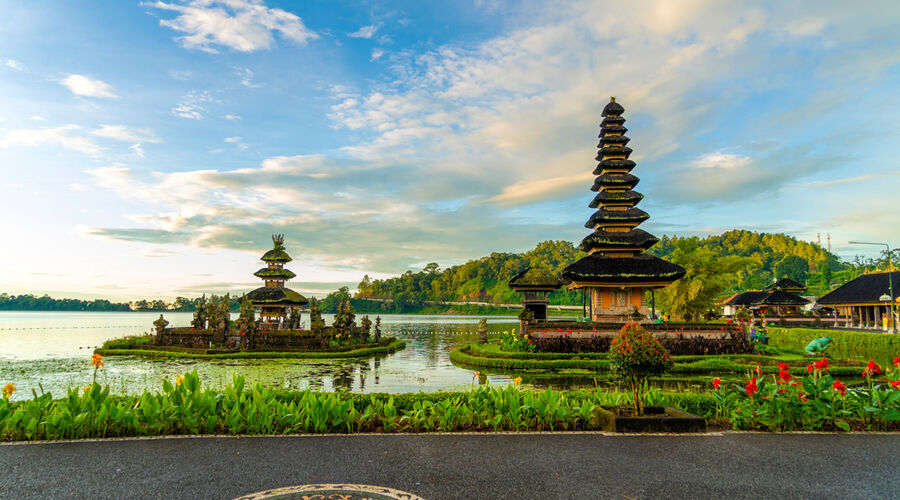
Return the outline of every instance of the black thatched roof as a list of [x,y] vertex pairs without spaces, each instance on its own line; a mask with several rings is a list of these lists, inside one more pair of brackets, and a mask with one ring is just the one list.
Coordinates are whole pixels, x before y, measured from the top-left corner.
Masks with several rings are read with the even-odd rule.
[[621,145],[623,146],[631,140],[626,136],[620,135],[618,136],[601,136],[598,146],[599,147],[610,145]]
[[561,274],[564,281],[569,282],[573,281],[595,283],[635,283],[671,282],[683,277],[686,271],[682,267],[648,254],[642,254],[631,257],[608,257],[597,254],[592,254],[566,267]]
[[646,220],[650,217],[647,213],[640,209],[632,207],[626,210],[615,211],[602,208],[596,211],[584,226],[592,230],[597,224],[604,223],[640,223]]
[[761,302],[763,305],[788,305],[797,306],[807,304],[809,301],[795,294],[778,289],[768,294]]
[[293,278],[297,275],[289,270],[281,268],[263,268],[254,273],[254,275],[260,278],[267,279],[279,279],[288,280]]
[[769,295],[769,292],[761,291],[750,291],[738,294],[734,296],[729,300],[724,303],[724,305],[728,305],[737,306],[741,305],[743,306],[756,305],[760,303],[762,299]]
[[736,295],[724,303],[724,305],[740,306],[769,305],[803,305],[808,303],[809,301],[792,293],[786,292],[782,290],[774,291],[754,291],[744,292]]
[[895,302],[900,294],[900,270],[891,272],[882,272],[862,275],[832,291],[819,299],[817,303],[825,305],[875,304],[885,304],[878,299],[883,295],[890,295],[889,276],[893,284],[894,291],[893,298]]
[[[620,124],[612,124],[605,126],[601,126],[601,134],[597,137],[602,137],[607,134],[625,134],[628,129]],[[624,119],[621,120],[624,122]]]
[[629,189],[633,189],[639,182],[639,178],[630,174],[602,174],[596,178],[591,190],[594,191],[598,191],[602,186],[617,187],[623,187]]
[[632,149],[628,147],[604,146],[602,144],[598,144],[599,151],[596,160],[602,160],[604,156],[623,156],[626,158],[632,153]]
[[556,275],[544,268],[529,267],[511,278],[508,283],[509,288],[516,290],[545,290],[550,291],[555,290],[563,284]]
[[308,299],[299,293],[287,288],[262,287],[254,290],[245,295],[250,300],[253,305],[292,305],[301,306],[308,303]]
[[613,203],[629,203],[633,205],[636,204],[644,198],[642,194],[632,190],[627,190],[623,192],[612,192],[608,190],[605,190],[598,193],[588,206],[591,208],[597,208],[600,204]]
[[601,127],[620,125],[626,122],[626,118],[619,116],[608,116],[603,118],[601,122]]
[[276,247],[268,251],[262,256],[261,260],[268,262],[281,262],[283,263],[290,262],[292,259],[286,252],[282,246],[276,244]]
[[605,160],[600,160],[597,166],[593,172],[593,175],[599,175],[603,173],[603,170],[612,169],[629,171],[637,165],[634,161],[626,159],[607,159]]
[[606,117],[611,115],[613,116],[617,116],[621,115],[625,111],[624,107],[620,104],[615,102],[615,98],[611,97],[609,102],[604,108],[602,112],[601,116]]
[[646,250],[658,242],[658,238],[643,230],[635,228],[625,232],[612,232],[601,229],[596,230],[592,233],[583,239],[579,246],[580,250],[586,252],[599,248],[610,248],[637,249]]
[[766,290],[774,290],[778,289],[785,290],[805,290],[808,288],[804,285],[799,283],[798,282],[787,277],[785,277],[766,287]]

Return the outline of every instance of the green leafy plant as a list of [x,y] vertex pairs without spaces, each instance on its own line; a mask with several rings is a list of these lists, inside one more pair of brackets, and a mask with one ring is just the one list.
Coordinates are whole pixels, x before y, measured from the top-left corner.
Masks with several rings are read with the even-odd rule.
[[624,381],[630,386],[633,397],[634,410],[639,414],[643,414],[643,396],[647,389],[647,381],[648,377],[660,375],[671,369],[674,365],[674,361],[659,341],[652,336],[653,335],[634,321],[625,325],[617,334],[610,345],[609,358],[613,375]]

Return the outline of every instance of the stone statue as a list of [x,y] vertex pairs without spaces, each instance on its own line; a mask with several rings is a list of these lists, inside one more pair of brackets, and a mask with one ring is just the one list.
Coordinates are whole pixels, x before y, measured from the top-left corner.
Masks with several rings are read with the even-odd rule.
[[314,297],[310,299],[310,327],[312,332],[317,334],[322,332],[325,328],[325,322],[322,317],[317,300]]
[[206,322],[208,317],[207,310],[207,300],[204,294],[198,301],[194,315],[191,324],[193,328],[198,329],[202,329],[206,328]]
[[160,316],[156,321],[152,322],[156,329],[157,335],[156,342],[158,345],[162,345],[162,339],[165,332],[165,328],[170,323],[165,319],[161,313]]
[[805,348],[805,352],[810,355],[814,356],[818,354],[824,353],[833,341],[833,339],[829,337],[823,337],[816,339],[812,340]]
[[374,332],[375,342],[379,342],[381,338],[381,321],[380,316],[376,316],[376,319],[374,327]]
[[240,338],[242,344],[248,344],[252,342],[255,337],[257,330],[257,324],[255,318],[255,310],[249,300],[245,296],[241,302],[240,314],[236,322],[239,332]]
[[372,323],[368,316],[366,315],[361,318],[360,325],[360,336],[363,342],[367,340],[370,334]]
[[478,341],[481,345],[487,343],[488,338],[487,337],[488,333],[487,320],[486,318],[482,318],[479,322],[477,327],[478,335]]

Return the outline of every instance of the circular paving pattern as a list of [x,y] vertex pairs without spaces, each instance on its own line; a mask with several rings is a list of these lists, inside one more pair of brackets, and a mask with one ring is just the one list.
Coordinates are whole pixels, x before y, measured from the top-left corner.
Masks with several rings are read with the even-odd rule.
[[281,500],[425,500],[418,496],[390,488],[378,486],[353,484],[308,484],[274,489],[253,493],[240,497],[236,500],[276,499]]

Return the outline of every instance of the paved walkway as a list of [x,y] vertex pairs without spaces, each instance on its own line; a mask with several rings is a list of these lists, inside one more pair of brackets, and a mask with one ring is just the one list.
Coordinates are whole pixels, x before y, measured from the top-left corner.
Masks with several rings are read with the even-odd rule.
[[225,499],[271,488],[312,483],[357,483],[388,486],[430,499],[481,498],[719,498],[897,498],[900,491],[900,435],[726,434],[721,435],[681,436],[633,436],[592,434],[392,435],[174,438],[87,442],[72,442],[0,446],[0,498],[146,498]]

